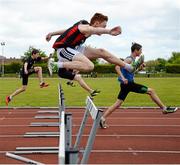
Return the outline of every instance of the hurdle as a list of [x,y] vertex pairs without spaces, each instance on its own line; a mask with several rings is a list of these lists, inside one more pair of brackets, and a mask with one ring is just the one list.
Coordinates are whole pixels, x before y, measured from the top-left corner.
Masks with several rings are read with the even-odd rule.
[[35,119],[59,119],[59,116],[35,116]]
[[[31,123],[30,127],[31,126],[53,126],[58,126],[60,132],[62,133],[58,132],[58,135],[57,132],[45,132],[41,133],[39,132],[37,136],[36,134],[38,133],[26,133],[25,137],[30,135],[36,137],[36,136],[41,137],[43,134],[43,138],[45,136],[49,137],[49,135],[56,137],[58,137],[62,139],[59,145],[61,145],[61,148],[60,146],[56,147],[18,147],[17,146],[16,151],[9,153],[11,152],[6,152],[6,156],[11,158],[16,159],[29,164],[36,164],[40,165],[44,164],[39,162],[20,156],[15,154],[54,154],[58,154],[59,159],[58,162],[60,164],[64,162],[65,160],[65,154],[62,153],[63,149],[65,152],[65,148],[63,148],[63,144],[66,144],[62,141],[63,139],[63,123],[65,124],[64,120],[63,122],[64,117],[65,119],[69,119],[70,114],[64,115],[63,116],[64,109],[64,94],[60,85],[58,86],[59,96],[59,107],[58,111],[59,117],[59,121],[58,123],[54,122],[48,123],[47,122],[41,123]],[[37,113],[52,113],[49,111],[40,111]],[[53,111],[53,113],[57,113],[57,111]],[[61,116],[62,120],[62,122],[60,119]],[[68,145],[70,144],[72,143],[68,143]],[[62,128],[60,128],[61,125]],[[70,137],[69,139],[71,140]],[[63,112],[61,112],[62,110]],[[69,130],[68,131],[69,133]]]
[[30,124],[30,127],[55,127],[59,126],[59,122],[34,122]]
[[85,146],[85,151],[84,151],[82,159],[80,164],[87,164],[91,150],[92,150],[92,146],[93,146],[97,130],[98,129],[100,120],[103,113],[104,112],[100,109],[97,109],[97,108],[90,97],[88,96],[87,95],[86,104],[86,110],[84,114],[83,120],[82,120],[80,128],[78,132],[74,147],[77,148],[79,148],[79,146],[83,133],[85,127],[89,114],[90,114],[93,120],[93,124],[90,132],[86,147]]
[[[17,146],[16,151],[10,153],[6,153],[6,156],[23,161],[24,162],[34,164],[41,164],[39,165],[43,164],[26,158],[15,154],[58,154],[58,164],[87,164],[93,145],[101,117],[103,112],[102,110],[97,108],[90,97],[88,96],[87,95],[86,102],[85,101],[86,105],[84,116],[81,123],[78,133],[76,137],[76,140],[74,145],[72,145],[72,114],[70,113],[66,113],[65,110],[65,100],[64,93],[62,89],[61,84],[60,83],[58,87],[59,95],[59,103],[58,114],[59,122],[45,123],[31,123],[30,127],[31,126],[46,126],[44,127],[54,126],[59,127],[59,132],[28,132],[23,136],[26,137],[59,137],[59,143],[58,147],[52,146],[54,147],[18,147]],[[85,148],[85,150],[79,149],[79,145],[83,135],[83,132],[87,122],[87,120],[90,115],[93,120],[93,124],[89,126],[91,126],[92,127]],[[80,157],[79,153],[82,154],[82,158],[80,161]],[[45,113],[45,111],[41,112],[39,113]]]
[[28,158],[27,158],[17,155],[14,154],[9,152],[6,152],[6,156],[14,159],[19,160],[26,163],[30,164],[41,165],[45,165],[45,164],[32,160]]

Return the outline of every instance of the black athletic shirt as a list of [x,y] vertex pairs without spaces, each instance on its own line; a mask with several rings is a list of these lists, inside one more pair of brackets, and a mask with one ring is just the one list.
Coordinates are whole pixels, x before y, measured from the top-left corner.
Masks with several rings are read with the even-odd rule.
[[78,46],[84,43],[87,38],[87,37],[83,36],[85,35],[83,34],[79,31],[78,26],[80,24],[89,24],[86,20],[82,20],[78,22],[68,29],[62,34],[58,37],[53,45],[53,47],[54,49],[63,48],[69,47],[74,48],[77,46]]
[[37,57],[36,59],[33,59],[31,56],[27,58],[24,62],[23,66],[23,70],[22,70],[24,73],[24,64],[27,63],[27,70],[32,69],[32,67],[34,64],[35,63],[41,61],[41,57]]

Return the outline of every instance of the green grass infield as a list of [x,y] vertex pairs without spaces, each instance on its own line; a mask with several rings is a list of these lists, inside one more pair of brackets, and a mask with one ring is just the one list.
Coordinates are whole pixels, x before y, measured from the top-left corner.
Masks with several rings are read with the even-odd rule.
[[[60,82],[58,78],[45,78],[45,82],[49,83],[51,85],[46,88],[40,88],[39,83],[37,78],[29,78],[29,82],[27,90],[13,98],[9,105],[11,107],[24,107],[28,106],[35,107],[58,107],[58,83]],[[147,86],[154,89],[164,104],[174,106],[180,106],[180,78],[136,78],[135,80],[136,82]],[[119,83],[116,78],[84,78],[88,85],[95,89],[100,89],[101,93],[96,97],[95,97],[94,101],[97,106],[109,106],[113,104],[116,100],[120,89]],[[85,106],[85,99],[88,93],[84,90],[75,82],[76,87],[71,87],[66,85],[67,80],[61,80],[61,81],[65,95],[65,102],[66,106]],[[0,78],[0,107],[5,107],[5,97],[13,92],[21,86],[21,80],[18,78]],[[123,105],[124,107],[129,106],[147,107],[148,106],[156,106],[147,94],[142,94],[130,93],[125,101]]]

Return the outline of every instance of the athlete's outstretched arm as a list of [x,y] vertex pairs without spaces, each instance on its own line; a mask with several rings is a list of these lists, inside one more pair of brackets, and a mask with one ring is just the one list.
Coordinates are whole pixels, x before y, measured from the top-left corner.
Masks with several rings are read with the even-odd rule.
[[53,32],[51,32],[46,35],[46,40],[49,41],[50,41],[52,36],[64,34],[63,33],[67,30],[65,29],[61,30],[60,30]]
[[79,25],[79,27],[78,27],[81,33],[85,34],[87,36],[91,35],[96,34],[96,35],[107,34],[115,36],[121,34],[121,27],[119,26],[115,27],[111,29],[107,29],[102,27],[95,27],[87,25]]

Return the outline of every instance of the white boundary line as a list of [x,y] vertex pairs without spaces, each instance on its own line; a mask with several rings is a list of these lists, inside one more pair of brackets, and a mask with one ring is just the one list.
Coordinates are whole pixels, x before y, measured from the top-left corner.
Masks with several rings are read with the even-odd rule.
[[[27,106],[23,107],[13,107],[1,106],[0,109],[12,109],[16,110],[21,109],[19,110],[26,109],[34,109],[32,110],[40,109],[38,110],[43,109],[48,109],[46,110],[53,109],[58,109],[58,107],[33,107],[29,106],[25,107]],[[140,109],[138,110],[147,109],[157,109],[161,110],[160,109],[159,107],[149,107],[143,106],[145,107],[132,106],[128,106],[130,107],[122,107],[117,109]],[[82,106],[67,106],[66,109],[84,109],[84,107]],[[110,106],[96,106],[99,108],[107,108]],[[180,108],[179,106],[173,106],[179,108]]]
[[[143,117],[109,117],[108,119],[110,120],[115,119],[115,120],[119,119],[124,120],[137,120],[135,119],[142,120],[180,120],[180,116],[178,119],[178,117],[174,117],[168,118],[166,116],[162,117],[164,116],[160,117],[145,117],[141,116]],[[55,117],[59,117],[57,116],[47,116],[48,117],[47,118],[43,118],[37,117],[38,118],[30,117],[25,118],[21,117],[16,117],[18,118],[14,117],[4,117],[0,118],[0,120],[10,120],[14,119],[19,120],[30,119],[28,120],[33,119],[42,120],[44,119],[49,120],[47,119],[51,120],[55,120],[59,119]],[[82,117],[73,117],[73,119],[82,119]],[[54,117],[54,118],[50,118],[50,117]],[[42,117],[47,117],[45,116]]]
[[[122,125],[111,125],[111,124],[108,126],[113,127],[180,127],[180,125],[174,125],[176,124],[172,125],[147,125],[149,124],[145,125],[140,125],[142,124],[136,125],[131,124],[127,125],[128,124]],[[31,125],[0,125],[0,127],[28,127]],[[77,124],[73,124],[73,127],[78,127],[81,125]],[[92,125],[87,124],[86,127],[91,127]],[[58,127],[58,124],[57,125]]]
[[174,154],[180,154],[180,151],[160,151],[146,150],[92,150],[92,152],[99,153],[105,152],[112,153],[159,153]]
[[96,153],[100,153],[104,152],[109,153],[159,153],[174,154],[180,154],[180,151],[160,151],[146,150],[92,150],[92,152]]
[[[130,134],[113,134],[115,135],[107,134],[97,134],[96,137],[153,137],[157,138],[161,137],[166,138],[180,138],[180,135],[150,135],[152,134],[148,135],[144,134],[145,135],[141,134],[136,134],[138,135]],[[0,135],[0,138],[12,138],[10,137],[14,138],[12,137],[16,138],[16,137],[18,138],[19,137],[21,138],[22,137],[23,139],[24,135],[20,135],[20,134],[18,135]],[[36,135],[40,136],[40,138],[44,136],[52,136],[53,138],[52,134],[48,135],[42,135],[42,136],[39,134]],[[88,137],[90,136],[88,134],[85,134],[81,136]],[[60,135],[55,134],[54,137],[58,137]],[[72,135],[72,136],[76,137],[77,135],[76,134]],[[27,138],[29,138],[28,136]],[[33,135],[32,136],[33,138]]]
[[[128,150],[91,150],[92,153],[156,153],[171,154],[180,154],[180,151],[171,150],[167,151],[158,150],[154,151],[156,150],[136,150],[130,149]],[[15,152],[13,151],[0,151],[0,154],[3,154],[7,152]]]
[[[108,117],[108,120],[113,119],[119,119],[124,120],[131,119],[136,120],[137,119],[142,120],[146,119],[146,120],[150,119],[150,120],[154,119],[152,120],[179,120],[180,118],[180,117],[178,118],[176,117],[172,118],[174,117],[168,118],[164,116],[164,119],[162,115],[162,117],[145,117],[141,116],[143,117]],[[82,117],[73,117],[73,119],[82,119]]]

